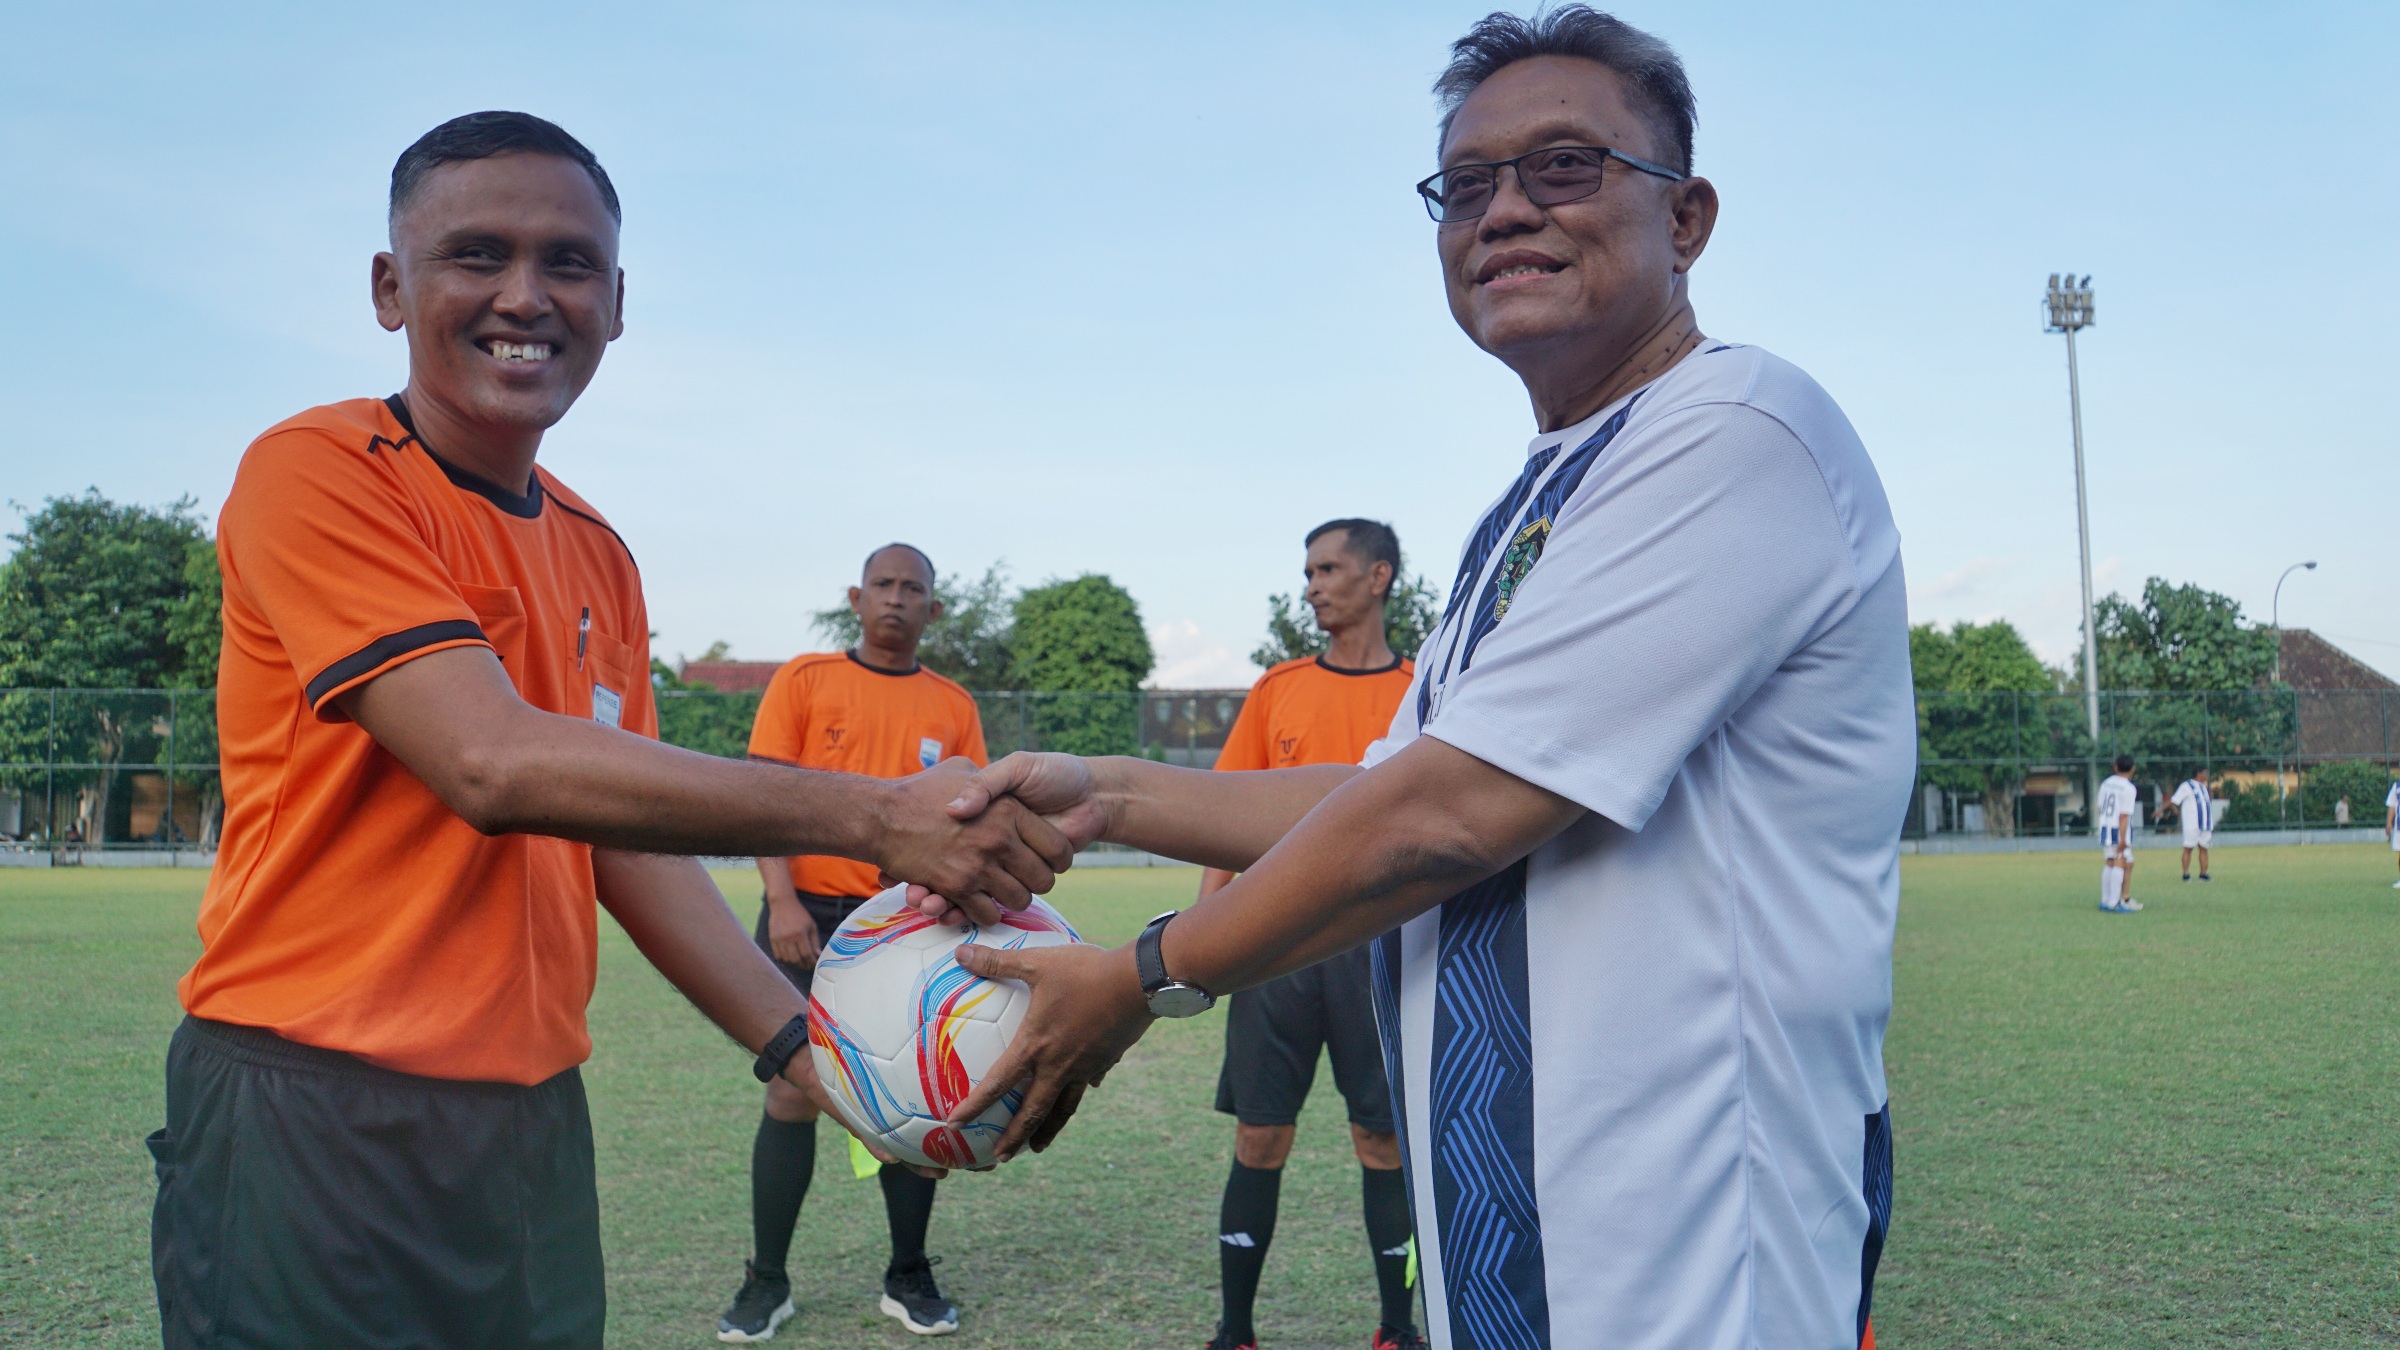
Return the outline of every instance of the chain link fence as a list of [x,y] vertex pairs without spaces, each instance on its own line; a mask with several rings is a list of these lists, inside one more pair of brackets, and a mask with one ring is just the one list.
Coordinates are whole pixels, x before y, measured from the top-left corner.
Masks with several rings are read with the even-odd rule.
[[[2090,736],[2080,695],[2044,693],[1920,693],[1918,703],[1921,764],[1904,831],[1910,838],[1938,834],[2030,835],[2088,833],[2088,797],[2095,778],[2120,751],[2136,755],[2146,811],[2196,767],[2210,767],[2221,799],[2220,830],[2381,824],[2384,795],[2400,757],[2400,695],[2392,691],[2270,691],[2103,694],[2100,736]],[[0,849],[213,850],[222,819],[213,690],[175,690],[0,689]],[[1228,689],[1104,694],[989,692],[976,694],[992,756],[1022,749],[1133,755],[1199,768],[1213,765],[1247,692]],[[741,757],[758,701],[757,693],[660,690],[662,738],[702,753]]]

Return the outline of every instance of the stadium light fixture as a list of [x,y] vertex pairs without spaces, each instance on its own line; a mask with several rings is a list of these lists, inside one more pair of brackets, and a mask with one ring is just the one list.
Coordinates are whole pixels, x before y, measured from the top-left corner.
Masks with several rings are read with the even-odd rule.
[[2100,736],[2098,703],[2095,617],[2075,334],[2095,321],[2090,275],[2078,279],[2071,273],[2050,275],[2045,300],[2046,332],[2064,333],[2066,341],[2081,567],[2087,724],[2093,755],[2097,756]]
[[2280,668],[2281,632],[2279,617],[2280,588],[2293,571],[2304,569],[2315,570],[2319,564],[2314,559],[2287,566],[2278,578],[2271,603],[2271,626],[2275,632],[2277,644],[2274,666],[2274,678],[2277,683],[2281,683]]

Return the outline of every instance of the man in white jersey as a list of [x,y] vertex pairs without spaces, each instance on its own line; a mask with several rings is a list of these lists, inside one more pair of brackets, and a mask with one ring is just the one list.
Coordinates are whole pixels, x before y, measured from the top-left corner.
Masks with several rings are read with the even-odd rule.
[[2202,765],[2174,791],[2167,809],[2177,814],[2182,834],[2182,881],[2189,882],[2192,878],[2192,862],[2195,848],[2199,855],[2199,879],[2204,882],[2210,881],[2208,850],[2213,831],[2213,804],[2210,791],[2208,767]]
[[[2396,863],[2400,863],[2400,781],[2396,781],[2387,792],[2386,802],[2387,818],[2385,829],[2388,839],[2396,857]],[[2400,879],[2393,883],[2394,889],[2400,889]]]
[[1104,837],[1243,874],[1126,947],[962,954],[978,975],[1031,983],[1028,1019],[969,1107],[1023,1082],[1026,1095],[1002,1151],[1048,1144],[1082,1093],[1148,1025],[1371,940],[1379,1020],[1414,1200],[1430,1337],[1436,1346],[1858,1346],[1867,1336],[1871,1288],[1891,1209],[1891,1132],[1881,1048],[1890,1006],[1899,831],[1914,780],[1916,736],[1898,536],[1874,467],[1835,401],[1803,372],[1762,350],[1702,336],[1686,277],[1714,228],[1716,192],[1690,173],[1692,95],[1671,49],[1610,17],[1569,5],[1530,20],[1493,14],[1459,42],[1437,88],[1447,115],[1426,197],[1454,318],[1524,381],[1540,431],[1513,472],[1465,448],[1455,476],[1502,489],[1466,539],[1446,610],[1390,730],[1357,767],[1324,765],[1223,775],[1134,760],[1019,754],[983,772],[954,813],[1007,790],[1079,838]]
[[2114,774],[2102,782],[2096,800],[2095,824],[2104,855],[2100,910],[2111,913],[2138,913],[2144,907],[2132,897],[2130,886],[2134,864],[2133,830],[2139,815],[2139,793],[2131,778],[2136,763],[2131,755],[2121,754],[2114,759]]

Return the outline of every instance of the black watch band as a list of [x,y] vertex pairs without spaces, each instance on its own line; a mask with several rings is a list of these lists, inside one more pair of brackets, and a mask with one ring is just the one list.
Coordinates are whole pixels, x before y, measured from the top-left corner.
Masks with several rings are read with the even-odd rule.
[[803,1013],[792,1018],[763,1047],[753,1066],[754,1076],[762,1083],[772,1082],[808,1041],[808,1016]]
[[1174,980],[1164,968],[1162,946],[1164,928],[1180,911],[1170,911],[1154,918],[1135,941],[1135,955],[1137,972],[1149,1010],[1154,1016],[1174,1018],[1189,1017],[1209,1009],[1216,1001],[1214,996],[1198,986]]

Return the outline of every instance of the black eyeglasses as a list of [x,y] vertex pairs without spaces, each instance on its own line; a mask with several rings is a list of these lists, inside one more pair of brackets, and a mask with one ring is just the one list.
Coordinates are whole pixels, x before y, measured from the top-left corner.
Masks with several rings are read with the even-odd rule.
[[1433,220],[1445,224],[1476,219],[1486,212],[1497,191],[1502,169],[1514,169],[1520,189],[1531,203],[1544,208],[1586,199],[1601,190],[1604,166],[1612,159],[1644,172],[1679,182],[1687,174],[1606,147],[1566,146],[1545,148],[1505,161],[1458,165],[1428,177],[1415,186]]

